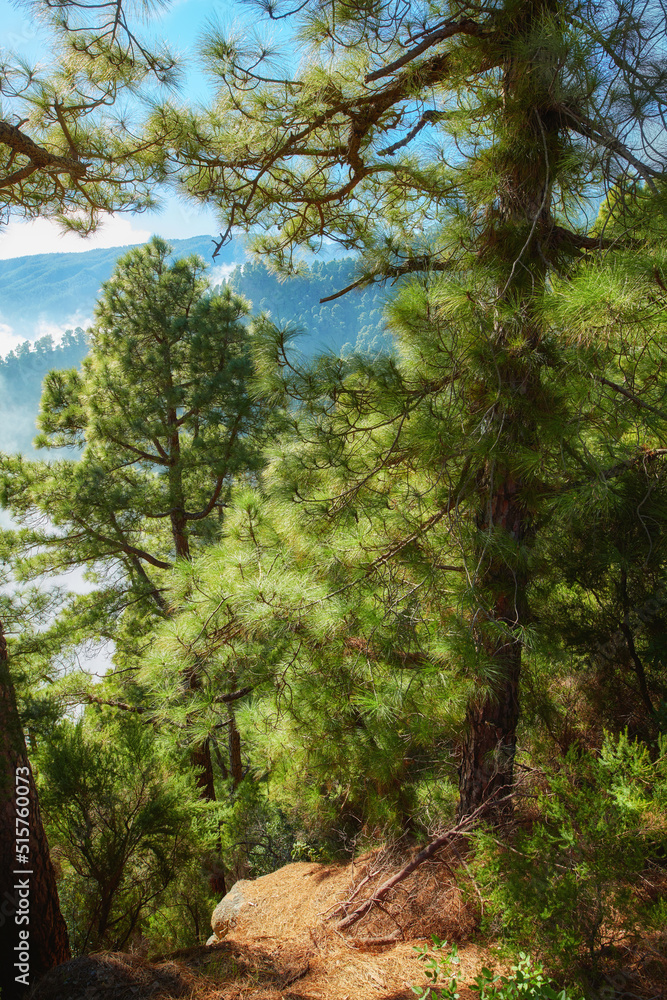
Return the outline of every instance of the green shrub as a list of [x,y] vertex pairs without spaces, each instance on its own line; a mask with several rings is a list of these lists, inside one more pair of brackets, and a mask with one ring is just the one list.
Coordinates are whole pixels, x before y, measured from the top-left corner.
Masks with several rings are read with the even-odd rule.
[[606,735],[600,755],[569,753],[559,771],[548,778],[547,786],[539,795],[540,818],[530,828],[501,844],[492,831],[480,832],[476,838],[475,874],[487,898],[487,928],[503,935],[512,945],[537,947],[548,963],[565,970],[582,963],[596,969],[601,948],[612,941],[612,925],[627,932],[636,927],[644,902],[636,891],[643,870],[667,847],[667,742],[662,742],[659,755],[653,760],[646,746],[623,735],[617,738]]
[[[522,953],[517,963],[511,967],[510,976],[500,976],[485,967],[472,983],[465,984],[466,988],[479,996],[480,1000],[574,1000],[565,989],[557,990],[553,986],[539,963],[534,963],[529,956]],[[448,953],[444,951],[448,943],[433,936],[433,947],[417,948],[418,953],[425,963],[425,974],[430,983],[424,987],[413,987],[413,992],[422,1000],[459,1000],[459,991],[463,985],[458,978],[457,969],[459,962],[457,945],[452,945]]]
[[104,947],[119,950],[135,939],[185,867],[191,864],[196,847],[192,841],[191,816],[193,801],[187,781],[172,772],[168,762],[160,757],[152,728],[132,718],[96,726],[85,720],[61,725],[39,755],[40,797],[52,851],[60,869],[59,894],[74,954]]

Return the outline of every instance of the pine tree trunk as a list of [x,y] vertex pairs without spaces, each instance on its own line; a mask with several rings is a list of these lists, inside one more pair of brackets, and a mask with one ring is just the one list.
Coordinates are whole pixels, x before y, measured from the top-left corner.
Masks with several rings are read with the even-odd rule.
[[214,784],[213,769],[209,740],[206,740],[192,751],[190,757],[193,768],[196,773],[196,784],[199,791],[199,796],[202,800],[210,802],[216,801],[216,797]]
[[[2,758],[0,769],[0,985],[3,1000],[27,996],[30,986],[47,970],[71,958],[67,929],[60,910],[55,875],[41,818],[37,794],[27,753],[8,662],[6,641],[0,623],[0,742]],[[18,858],[26,858],[28,863],[22,863]]]
[[[517,566],[512,570],[505,563],[495,562],[486,570],[485,589],[490,596],[492,632],[481,628],[480,644],[491,667],[492,683],[483,696],[469,704],[466,716],[466,728],[459,777],[459,819],[471,813],[490,797],[497,801],[513,788],[513,769],[516,744],[516,729],[519,717],[519,683],[521,667],[522,643],[516,631],[527,619],[526,584],[525,574]],[[490,529],[501,530],[518,546],[526,542],[531,532],[531,517],[520,497],[520,483],[508,476],[501,487],[495,490],[488,511],[479,524],[482,535]],[[510,803],[502,803],[497,808],[490,806],[489,814],[500,821],[512,812]]]
[[[542,332],[533,307],[549,269],[540,240],[552,229],[549,158],[556,162],[560,139],[558,122],[545,116],[540,106],[522,104],[523,136],[534,139],[532,154],[506,159],[495,205],[489,207],[487,228],[482,238],[481,255],[491,261],[506,278],[498,287],[497,300],[500,306],[510,295],[516,324],[509,330],[499,320],[489,347],[498,379],[495,398],[490,398],[488,415],[493,429],[494,452],[504,457],[499,462],[489,458],[480,481],[479,545],[477,555],[481,567],[478,646],[489,667],[484,693],[469,702],[459,777],[459,818],[470,814],[491,796],[495,802],[513,788],[522,650],[521,628],[528,623],[526,559],[521,550],[528,546],[534,532],[534,518],[526,497],[531,487],[511,466],[515,450],[538,448],[537,414],[540,410],[540,374],[531,356],[539,350]],[[509,130],[517,131],[516,90],[523,91],[534,67],[509,56],[503,78],[503,102]],[[522,7],[523,24],[516,23],[517,37],[532,30],[532,21],[544,4],[531,2]],[[511,802],[496,807],[491,803],[486,816],[500,822],[512,813]],[[487,543],[495,553],[484,562]]]
[[172,535],[176,556],[188,560],[191,558],[187,527],[187,519],[181,510],[177,510],[170,515]]
[[185,514],[185,508],[181,462],[181,453],[178,414],[175,408],[170,408],[168,412],[169,438],[169,469],[170,497],[173,507],[170,516],[171,529],[176,557],[190,560],[191,556],[189,547],[188,528],[188,520]]
[[238,788],[244,777],[243,762],[241,752],[241,741],[240,734],[236,726],[233,712],[230,709],[229,718],[229,738],[230,770],[234,791]]

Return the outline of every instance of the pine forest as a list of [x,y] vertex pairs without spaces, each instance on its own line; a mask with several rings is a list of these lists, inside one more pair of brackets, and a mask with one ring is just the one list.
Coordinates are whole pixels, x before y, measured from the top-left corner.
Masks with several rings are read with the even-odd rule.
[[654,0],[223,0],[200,27],[197,90],[186,84],[187,66],[160,29],[168,4],[120,0],[25,0],[49,45],[49,61],[33,65],[5,38],[0,67],[0,231],[51,222],[86,241],[107,219],[155,213],[166,198],[215,216],[216,236],[172,241],[157,236],[129,248],[1,261],[0,319],[14,323],[89,308],[90,320],[58,337],[29,338],[0,359],[0,560],[0,998],[190,998],[194,1000],[657,1000],[667,997],[667,4]]

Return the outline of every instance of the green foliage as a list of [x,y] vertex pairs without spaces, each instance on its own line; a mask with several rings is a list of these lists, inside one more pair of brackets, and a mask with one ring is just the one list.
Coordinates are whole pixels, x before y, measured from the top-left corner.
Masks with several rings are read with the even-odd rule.
[[[484,967],[472,983],[466,984],[465,988],[478,996],[480,1000],[573,1000],[573,996],[566,989],[556,990],[541,965],[533,962],[529,956],[522,953],[517,963],[512,966],[509,976],[500,976]],[[457,973],[457,967],[460,963],[457,946],[453,944],[446,953],[447,942],[432,936],[432,948],[428,946],[415,948],[424,963],[424,971],[430,985],[423,987],[413,987],[413,992],[422,1000],[459,1000],[460,990],[463,986]]]
[[229,787],[223,791],[215,808],[219,840],[219,851],[226,870],[229,874],[228,885],[240,878],[256,878],[273,871],[296,859],[293,855],[296,834],[296,830],[277,802],[269,796],[266,781],[260,781],[255,774],[248,774],[235,790]]
[[486,922],[515,945],[538,947],[551,963],[569,974],[581,960],[596,965],[602,948],[614,935],[612,924],[620,921],[626,933],[633,930],[644,906],[638,887],[642,874],[667,848],[667,755],[662,741],[659,756],[652,757],[645,745],[622,734],[617,738],[607,735],[599,755],[569,753],[556,773],[551,773],[539,798],[540,816],[529,829],[521,830],[506,845],[491,832],[477,833],[475,870],[490,907]]
[[194,835],[189,854],[180,864],[173,880],[159,898],[145,909],[142,915],[138,939],[149,955],[164,955],[181,948],[186,948],[205,943],[211,933],[211,914],[220,898],[211,891],[201,862],[210,848],[210,841],[198,829],[196,810],[190,809],[190,818],[193,823]]
[[[666,623],[664,588],[665,560],[666,487],[664,469],[648,456],[621,469],[608,485],[580,489],[578,513],[569,508],[558,510],[548,531],[542,539],[539,556],[546,571],[533,590],[534,615],[549,624],[567,652],[576,656],[578,683],[590,706],[587,719],[581,711],[577,722],[581,731],[606,727],[620,733],[627,725],[632,734],[653,743],[661,727],[667,689],[664,682],[667,651],[664,640]],[[644,354],[652,348],[646,342],[640,349]]]
[[[424,973],[430,985],[423,987],[412,987],[413,991],[420,1000],[459,1000],[457,968],[460,963],[458,956],[458,946],[454,943],[446,954],[447,941],[432,935],[432,948],[428,945],[415,947],[418,957],[424,962]],[[443,985],[439,980],[446,980]]]
[[165,892],[193,862],[191,816],[194,799],[187,782],[173,771],[173,763],[160,756],[151,727],[133,719],[107,722],[96,713],[75,725],[65,721],[39,751],[40,798],[52,851],[61,869],[59,892],[74,951],[80,953],[102,947],[125,948],[165,897]]
[[153,187],[157,172],[144,155],[145,141],[136,137],[137,118],[128,117],[127,102],[139,94],[158,93],[161,86],[175,84],[175,61],[163,45],[155,48],[140,39],[134,17],[149,12],[151,2],[140,2],[129,17],[124,5],[105,2],[93,4],[80,0],[66,0],[56,5],[40,0],[33,6],[34,16],[46,27],[50,57],[48,66],[31,66],[20,53],[5,53],[0,68],[0,86],[3,96],[0,135],[0,222],[5,223],[11,215],[57,218],[62,227],[85,235],[96,227],[102,214],[117,211],[136,211],[155,205]]
[[161,591],[163,576],[177,558],[188,558],[191,546],[204,545],[217,535],[234,477],[254,475],[262,463],[261,446],[281,417],[251,397],[249,383],[253,372],[246,302],[226,289],[216,296],[210,293],[200,257],[173,260],[168,244],[158,239],[125,255],[104,287],[82,368],[51,371],[44,380],[40,416],[40,445],[77,450],[80,454],[51,462],[23,460],[19,455],[1,458],[2,501],[22,527],[5,538],[16,576],[30,578],[83,566],[97,587],[96,595],[73,596],[49,632],[49,640],[69,651],[83,640],[115,639],[118,658],[133,657],[157,619],[168,612]]
[[[515,942],[532,940],[552,965],[594,961],[618,912],[630,928],[640,909],[634,883],[653,853],[664,850],[665,774],[660,699],[664,694],[664,616],[642,617],[634,606],[662,592],[664,491],[665,383],[664,191],[650,137],[665,118],[664,68],[648,49],[641,5],[567,1],[359,5],[334,1],[296,6],[302,58],[264,76],[269,50],[253,39],[245,45],[212,27],[204,47],[208,66],[221,82],[207,108],[153,103],[145,166],[166,177],[178,172],[179,190],[216,207],[226,224],[254,230],[253,246],[283,272],[305,271],[298,247],[329,239],[359,253],[357,282],[400,281],[387,313],[395,350],[379,355],[364,318],[359,353],[322,355],[304,366],[287,345],[293,331],[278,327],[290,288],[276,290],[254,265],[234,277],[258,281],[260,301],[273,312],[244,327],[245,306],[229,291],[207,295],[198,259],[169,263],[168,247],[158,240],[124,258],[103,293],[84,371],[52,373],[46,380],[41,418],[44,444],[85,446],[82,461],[45,465],[6,461],[3,498],[24,524],[16,572],[85,564],[110,574],[102,614],[81,600],[84,623],[127,644],[132,675],[126,706],[177,734],[180,752],[214,746],[220,802],[203,823],[233,872],[261,873],[284,858],[320,849],[331,830],[372,837],[418,828],[430,785],[441,783],[438,821],[452,804],[449,780],[459,765],[460,816],[513,786],[522,687],[544,702],[548,648],[585,655],[610,629],[626,646],[619,674],[652,718],[645,745],[608,735],[596,754],[571,750],[546,776],[538,820],[507,843],[495,827],[479,835],[475,865],[490,905]],[[560,998],[542,970],[523,957],[506,978],[484,969],[473,988],[481,996]],[[336,339],[343,325],[339,303],[324,315],[305,310],[306,322]],[[229,772],[216,740],[224,729],[236,754]],[[614,188],[596,231],[590,229],[606,185]],[[459,983],[449,965],[441,996],[456,997]],[[35,529],[34,520],[48,515],[58,528],[51,536]],[[438,960],[429,969],[437,998]]]
[[[343,537],[337,524],[331,533],[320,521],[303,522],[295,506],[250,490],[238,493],[227,514],[224,543],[210,548],[172,577],[171,603],[179,609],[159,634],[140,676],[154,703],[162,706],[164,722],[172,719],[198,743],[228,724],[225,700],[237,691],[253,693],[234,713],[253,769],[269,776],[272,798],[310,838],[325,839],[327,828],[392,834],[418,823],[417,790],[419,783],[443,783],[449,764],[441,756],[460,712],[460,687],[434,655],[432,661],[415,646],[417,633],[425,646],[431,638],[427,624],[396,612],[386,617],[373,579],[365,579],[354,543],[362,539],[354,530],[348,536],[345,555],[334,546]],[[181,671],[205,662],[199,687],[185,703],[182,696]],[[345,579],[356,580],[359,586],[331,597]],[[397,603],[409,583],[396,582]],[[431,796],[429,821],[436,822]],[[366,533],[362,540],[372,546],[374,539]]]

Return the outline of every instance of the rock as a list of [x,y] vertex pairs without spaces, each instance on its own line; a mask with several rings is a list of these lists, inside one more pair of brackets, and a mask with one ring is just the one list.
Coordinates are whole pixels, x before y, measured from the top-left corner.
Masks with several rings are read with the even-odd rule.
[[232,888],[217,905],[212,915],[211,924],[214,933],[211,938],[207,941],[207,945],[211,945],[222,939],[235,925],[239,914],[244,907],[255,906],[244,894],[244,887],[251,883],[247,880],[241,880],[236,882]]

